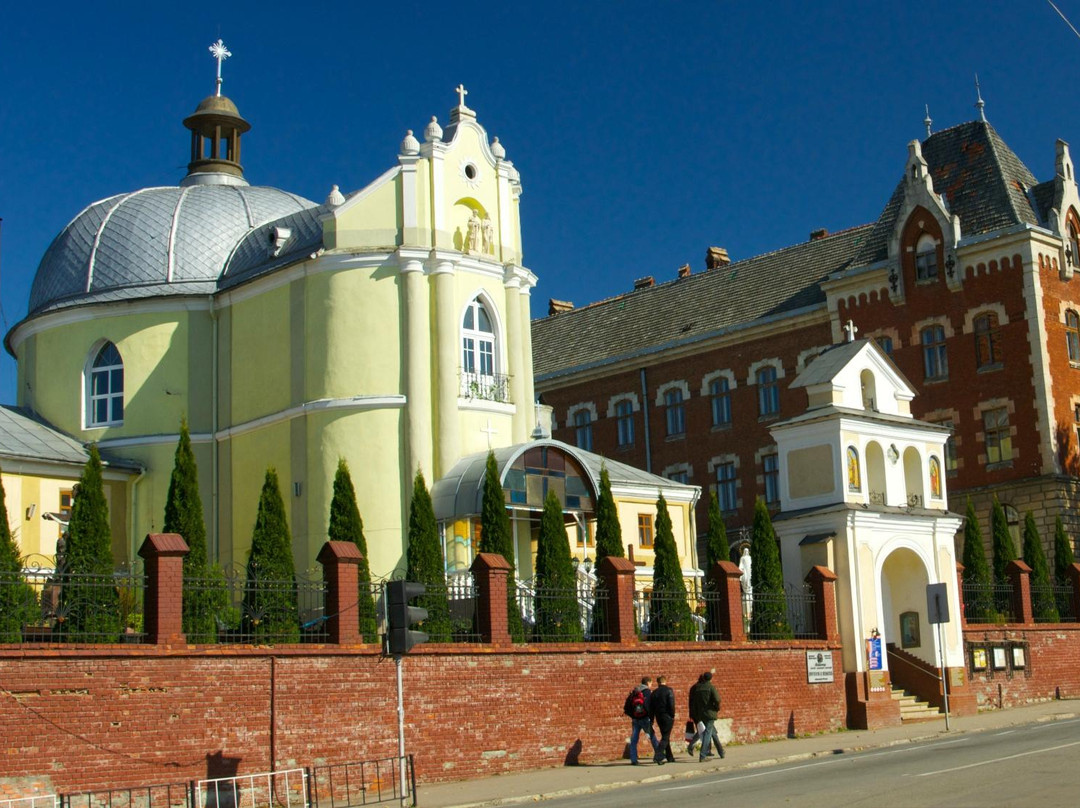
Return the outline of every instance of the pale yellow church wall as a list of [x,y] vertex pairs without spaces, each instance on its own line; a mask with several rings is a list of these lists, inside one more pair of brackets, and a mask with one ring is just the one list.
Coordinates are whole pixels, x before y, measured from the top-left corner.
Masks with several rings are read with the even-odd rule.
[[[616,497],[615,502],[622,536],[624,553],[628,544],[633,544],[634,559],[637,563],[643,561],[650,572],[655,558],[653,547],[644,548],[639,544],[638,517],[641,513],[652,516],[653,538],[655,544],[657,513],[657,499],[631,498]],[[668,512],[672,522],[672,531],[681,566],[685,569],[692,565],[687,536],[691,535],[690,510],[686,504],[667,501]]]
[[[165,429],[177,429],[190,397],[198,398],[198,391],[190,391],[189,367],[210,364],[191,354],[190,312],[171,311],[96,317],[41,331],[25,340],[19,352],[33,352],[33,363],[19,361],[22,368],[31,363],[36,371],[23,381],[30,385],[28,395],[19,400],[32,403],[37,412],[53,425],[84,440],[100,440],[161,432]],[[123,425],[84,430],[83,401],[86,369],[92,360],[91,355],[106,340],[113,341],[124,361],[125,404]]]
[[918,613],[919,633],[919,645],[902,649],[929,663],[934,663],[934,637],[932,628],[928,621],[926,592],[927,572],[919,556],[911,550],[898,550],[889,555],[883,570],[883,576],[888,578],[892,609],[885,615],[889,622],[887,629],[882,629],[885,641],[895,643],[898,648],[902,647],[901,639],[900,614],[907,612]]
[[827,494],[835,490],[835,469],[832,445],[824,444],[805,448],[792,450],[787,456],[789,496],[794,499]]
[[366,190],[362,199],[352,202],[336,216],[327,220],[324,230],[325,243],[329,249],[342,250],[395,249],[399,244],[401,202],[400,197],[400,174],[390,180]]
[[[232,437],[228,440],[230,461],[228,472],[232,506],[227,529],[228,546],[222,548],[221,559],[227,563],[246,564],[257,513],[260,494],[268,466],[276,469],[286,514],[292,529],[290,500],[292,486],[290,424],[284,421]],[[305,553],[298,558],[294,544],[294,559],[299,570],[305,569],[308,563]]]
[[291,289],[288,284],[233,303],[230,310],[231,327],[229,352],[231,373],[231,424],[238,424],[285,409],[290,405],[292,340],[290,311]]
[[[499,232],[499,220],[497,176],[495,167],[488,162],[482,147],[480,131],[470,126],[460,126],[452,148],[447,152],[444,163],[442,204],[448,215],[449,242],[440,234],[439,245],[459,250],[463,247],[471,211],[476,209],[482,218],[486,214],[494,225],[496,236]],[[465,166],[470,163],[478,170],[477,182],[469,182],[465,172]]]
[[304,280],[306,308],[305,399],[340,398],[362,395],[387,395],[402,393],[401,351],[397,348],[401,341],[400,274],[396,268],[381,267],[377,268],[360,267],[312,274]]
[[[123,515],[124,525],[132,525],[132,529],[127,530],[125,553],[126,558],[135,558],[147,533],[163,531],[165,505],[175,456],[176,443],[170,442],[125,446],[116,452],[126,459],[137,462],[147,471],[137,482],[131,482],[134,505],[132,524],[130,509],[126,505]],[[174,424],[165,424],[162,431],[171,430],[179,431],[179,420]],[[200,476],[210,473],[209,464],[199,467]],[[204,500],[204,519],[210,515]],[[200,483],[205,487],[205,482],[200,479]]]
[[433,246],[431,229],[432,205],[432,186],[430,164],[427,160],[421,160],[416,163],[416,229],[403,229],[403,243],[409,245],[424,246],[429,247]]
[[[326,411],[309,416],[307,430],[310,437],[308,462],[312,473],[308,475],[313,484],[308,505],[309,534],[309,550],[312,561],[327,538],[333,481],[339,458],[346,459],[356,493],[368,549],[369,566],[374,577],[386,577],[396,569],[404,569],[403,551],[407,532],[407,509],[412,490],[412,474],[402,469],[404,409],[396,408],[359,411]],[[425,481],[430,489],[433,481]]]

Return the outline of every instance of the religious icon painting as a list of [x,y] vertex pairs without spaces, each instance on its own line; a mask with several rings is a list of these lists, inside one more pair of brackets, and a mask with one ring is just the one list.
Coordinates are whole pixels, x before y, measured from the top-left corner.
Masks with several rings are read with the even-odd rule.
[[1012,667],[1015,669],[1023,669],[1026,664],[1026,660],[1025,647],[1017,645],[1011,648],[1012,654]]
[[936,456],[931,456],[929,463],[929,469],[931,496],[938,499],[942,498],[942,487],[940,461]]
[[1006,649],[1003,647],[994,647],[992,650],[992,661],[994,670],[1004,670],[1007,665]]
[[858,450],[853,446],[847,447],[847,459],[848,485],[849,491],[856,492],[861,491],[861,477]]
[[976,671],[985,671],[988,667],[988,658],[987,649],[984,647],[974,647],[972,650],[972,669]]
[[901,645],[904,649],[921,646],[921,642],[919,620],[919,613],[912,611],[900,614],[900,627]]

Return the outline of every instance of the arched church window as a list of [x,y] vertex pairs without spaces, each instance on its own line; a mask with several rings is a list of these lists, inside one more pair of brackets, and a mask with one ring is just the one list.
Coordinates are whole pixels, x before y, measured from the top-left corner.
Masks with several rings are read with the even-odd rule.
[[88,377],[87,413],[86,422],[88,427],[95,427],[117,425],[123,423],[123,412],[124,374],[123,361],[117,348],[112,342],[106,342],[98,351],[92,363]]
[[505,402],[508,393],[504,379],[500,379],[496,373],[496,340],[493,318],[484,304],[478,296],[472,300],[466,308],[462,323],[462,394],[471,397]]
[[1070,221],[1067,225],[1068,239],[1068,253],[1067,257],[1069,265],[1074,266],[1080,265],[1080,234],[1074,222]]
[[919,239],[916,246],[915,264],[916,268],[916,281],[921,282],[928,282],[936,280],[938,275],[937,246],[935,239],[928,234],[924,234]]
[[876,380],[873,372],[868,369],[864,369],[860,374],[860,378],[862,397],[862,403],[865,410],[877,411],[876,394]]
[[1069,309],[1065,313],[1065,325],[1068,355],[1070,363],[1080,363],[1080,315],[1074,310]]
[[857,492],[861,491],[861,473],[858,450],[853,446],[847,447],[847,464],[848,490],[852,492]]

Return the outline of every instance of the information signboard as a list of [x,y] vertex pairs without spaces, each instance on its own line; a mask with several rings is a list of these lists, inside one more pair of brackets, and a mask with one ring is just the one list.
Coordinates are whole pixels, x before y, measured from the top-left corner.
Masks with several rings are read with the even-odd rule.
[[807,669],[808,683],[830,683],[834,681],[832,651],[807,651]]

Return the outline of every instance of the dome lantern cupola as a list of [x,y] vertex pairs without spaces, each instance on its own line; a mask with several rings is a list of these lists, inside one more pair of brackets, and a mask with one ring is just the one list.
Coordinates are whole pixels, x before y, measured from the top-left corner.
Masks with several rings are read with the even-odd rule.
[[220,39],[210,47],[211,54],[218,61],[216,93],[201,102],[193,114],[184,119],[183,124],[192,132],[191,147],[191,159],[188,165],[188,174],[180,184],[184,186],[203,184],[247,185],[240,162],[240,141],[242,134],[250,130],[250,124],[241,117],[235,104],[221,93],[221,63],[231,54]]

